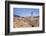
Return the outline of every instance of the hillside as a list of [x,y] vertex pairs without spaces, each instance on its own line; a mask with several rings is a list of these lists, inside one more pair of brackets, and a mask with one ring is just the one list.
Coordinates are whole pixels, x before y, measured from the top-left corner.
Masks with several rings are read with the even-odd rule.
[[[33,16],[33,19],[31,18],[31,16],[27,16],[27,17],[21,17],[20,16],[18,17],[18,16],[14,16],[14,18],[13,18],[13,26],[14,26],[14,28],[19,28],[19,27],[38,27],[39,26],[39,16]],[[32,21],[33,20],[33,21]]]

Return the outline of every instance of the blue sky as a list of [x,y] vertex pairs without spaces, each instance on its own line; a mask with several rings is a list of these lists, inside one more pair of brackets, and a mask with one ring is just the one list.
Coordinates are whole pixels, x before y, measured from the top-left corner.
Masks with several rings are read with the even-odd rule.
[[39,16],[39,9],[37,8],[13,8],[13,15],[25,16],[31,16],[31,12],[33,12],[33,16]]

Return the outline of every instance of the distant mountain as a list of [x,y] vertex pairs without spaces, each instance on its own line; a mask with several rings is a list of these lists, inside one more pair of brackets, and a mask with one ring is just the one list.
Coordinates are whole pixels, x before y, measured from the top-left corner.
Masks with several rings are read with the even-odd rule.
[[18,15],[13,15],[16,17],[21,17]]

